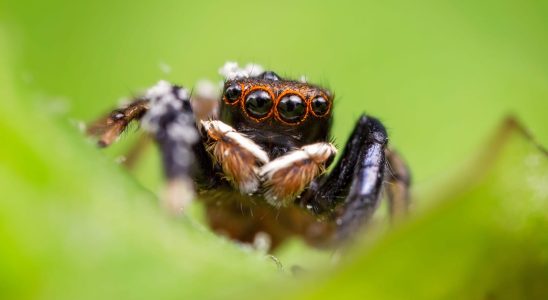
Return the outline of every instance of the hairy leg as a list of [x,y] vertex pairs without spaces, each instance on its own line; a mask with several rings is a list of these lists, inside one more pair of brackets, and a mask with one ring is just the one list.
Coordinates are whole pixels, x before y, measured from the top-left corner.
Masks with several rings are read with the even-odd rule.
[[272,205],[277,207],[286,206],[296,197],[301,194],[306,187],[311,183],[313,179],[325,172],[326,166],[333,158],[337,152],[335,146],[330,143],[321,142],[307,145],[289,152],[271,161],[261,168],[260,176],[265,190],[264,194],[267,201]]
[[221,121],[213,120],[215,121],[201,121],[204,134],[208,138],[207,143],[207,149],[216,162],[221,168],[227,179],[231,184],[243,194],[251,194],[256,192],[260,186],[260,181],[259,174],[261,166],[269,162],[269,158],[267,153],[262,148],[247,137]]
[[[99,138],[98,144],[103,147],[108,146],[113,143],[132,121],[139,121],[148,110],[150,101],[149,97],[144,96],[120,108],[113,111],[106,116],[97,120],[90,125],[87,134],[91,135]],[[203,80],[198,82],[190,101],[196,124],[200,128],[202,120],[208,120],[217,118],[219,100],[218,88],[211,82]],[[139,138],[126,154],[122,164],[128,169],[132,170],[152,141],[148,134],[142,134]]]
[[107,147],[117,140],[121,133],[125,131],[129,124],[133,121],[137,121],[141,119],[148,109],[149,100],[142,98],[136,100],[123,107],[114,110],[107,115],[95,121],[88,127],[87,134],[98,138],[98,145],[101,147]]
[[336,155],[336,148],[330,143],[318,143],[307,145],[289,152],[271,161],[265,151],[251,139],[219,120],[201,121],[204,134],[208,137],[208,150],[214,158],[216,163],[221,167],[228,181],[243,194],[253,194],[262,187],[266,200],[272,205],[278,207],[288,205],[290,201],[300,194],[312,180],[325,171],[326,164]]
[[[214,185],[218,179],[215,173],[211,159],[206,150],[197,128],[188,90],[171,84],[162,80],[156,85],[148,90],[146,94],[123,108],[115,110],[107,116],[92,124],[88,133],[99,137],[99,145],[104,147],[109,145],[116,140],[132,121],[140,120],[143,129],[152,136],[159,148],[161,154],[165,176],[167,180],[167,186],[162,204],[168,211],[178,215],[184,207],[194,196],[195,183],[204,188]],[[138,147],[135,157],[142,147]]]

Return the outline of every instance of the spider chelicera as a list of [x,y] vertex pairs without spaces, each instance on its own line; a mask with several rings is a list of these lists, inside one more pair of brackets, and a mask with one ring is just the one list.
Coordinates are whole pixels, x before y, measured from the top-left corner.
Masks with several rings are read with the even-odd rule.
[[227,63],[220,71],[225,77],[221,95],[215,94],[214,86],[201,85],[193,95],[185,88],[161,81],[142,96],[94,123],[88,133],[99,137],[99,146],[109,146],[126,129],[130,122],[139,120],[142,126],[155,140],[161,153],[167,186],[163,204],[172,212],[181,212],[188,201],[196,196],[205,204],[208,222],[212,230],[239,241],[252,243],[257,235],[263,233],[268,235],[273,250],[290,236],[300,236],[311,245],[322,246],[331,245],[349,237],[370,219],[378,204],[383,186],[386,192],[391,216],[403,215],[408,209],[409,174],[403,160],[387,146],[388,140],[385,128],[377,119],[363,114],[358,120],[337,162],[329,173],[325,171],[334,160],[337,150],[331,142],[330,130],[332,122],[333,94],[326,89],[306,82],[285,79],[256,65],[241,69],[234,63]]

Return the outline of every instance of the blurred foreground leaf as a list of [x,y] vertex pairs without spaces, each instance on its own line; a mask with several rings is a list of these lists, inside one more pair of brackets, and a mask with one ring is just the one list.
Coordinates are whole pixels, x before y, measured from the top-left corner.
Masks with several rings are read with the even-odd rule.
[[29,105],[24,91],[13,87],[0,33],[0,160],[0,289],[0,299],[31,298],[59,299],[138,298],[172,298],[183,299],[238,298],[335,299],[365,298],[374,299],[486,299],[539,299],[547,296],[545,284],[548,278],[548,212],[547,187],[548,162],[545,156],[520,134],[513,134],[481,178],[470,176],[469,187],[460,189],[438,206],[371,244],[356,247],[339,268],[317,274],[311,271],[303,277],[287,281],[277,272],[274,264],[256,253],[243,251],[233,244],[222,240],[188,220],[176,221],[166,218],[156,207],[154,197],[82,139],[76,130]]
[[290,299],[548,299],[548,158],[546,151],[538,148],[518,130],[502,131],[493,147],[464,175],[465,186],[454,184],[457,188],[453,194],[438,201],[437,207],[396,230],[364,251],[356,249],[345,265],[322,280],[315,279],[302,287]]

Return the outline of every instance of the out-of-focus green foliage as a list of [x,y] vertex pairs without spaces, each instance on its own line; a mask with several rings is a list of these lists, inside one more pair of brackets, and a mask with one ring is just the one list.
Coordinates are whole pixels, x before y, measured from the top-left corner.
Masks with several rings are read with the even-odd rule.
[[480,180],[449,197],[444,197],[442,204],[395,231],[368,248],[357,248],[344,266],[330,274],[322,281],[314,280],[301,287],[290,299],[544,299],[548,294],[546,283],[548,278],[548,189],[548,157],[542,153],[519,133],[515,131],[510,134],[501,152],[496,156],[494,165],[489,165],[485,175]]
[[[301,299],[364,298],[380,299],[499,298],[545,298],[548,263],[548,165],[546,157],[520,135],[512,134],[493,164],[479,164],[456,176],[463,185],[452,185],[453,174],[479,149],[507,112],[515,113],[541,142],[548,145],[548,127],[545,119],[548,106],[548,5],[542,1],[425,1],[347,2],[248,2],[110,1],[79,2],[57,1],[0,1],[0,262],[0,298],[96,299],[101,298],[239,298],[277,297]],[[310,80],[331,86],[337,94],[335,135],[341,145],[359,113],[366,111],[381,118],[389,128],[391,140],[409,161],[414,175],[416,212],[411,220],[387,234],[375,230],[365,242],[344,252],[340,267],[327,265],[325,258],[298,246],[279,254],[286,270],[297,263],[309,270],[300,278],[279,272],[270,258],[217,238],[191,218],[171,221],[156,208],[156,195],[161,181],[156,153],[151,151],[132,177],[115,165],[111,158],[124,152],[132,140],[131,136],[102,156],[75,128],[78,120],[90,120],[114,105],[118,99],[163,78],[190,86],[205,75],[214,78],[217,68],[227,59],[262,63],[287,76],[307,75]]]

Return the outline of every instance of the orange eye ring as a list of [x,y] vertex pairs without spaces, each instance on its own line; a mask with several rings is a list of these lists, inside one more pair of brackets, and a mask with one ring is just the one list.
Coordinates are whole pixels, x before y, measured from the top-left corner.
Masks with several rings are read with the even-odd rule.
[[[255,122],[259,123],[267,119],[273,114],[275,104],[275,98],[273,93],[269,87],[268,86],[260,85],[255,85],[250,88],[242,93],[242,96],[239,102],[240,102],[241,109],[246,116],[250,119],[254,120]],[[272,106],[267,114],[262,117],[258,118],[254,116],[251,115],[247,110],[245,106],[245,100],[250,93],[254,92],[255,91],[263,91],[268,93],[272,101]]]
[[[238,86],[239,86],[241,91],[238,99],[232,102],[228,100],[226,93],[226,88],[225,91],[223,94],[223,100],[226,104],[234,106],[241,102],[244,90],[244,88],[245,88],[243,83],[239,83]],[[228,87],[227,88],[228,90]]]
[[[286,125],[295,126],[299,125],[300,124],[305,121],[308,116],[309,110],[309,104],[306,99],[307,99],[303,94],[298,91],[297,91],[289,89],[284,91],[277,97],[273,110],[274,108],[274,113],[277,120]],[[288,95],[295,95],[297,96],[304,102],[305,106],[305,112],[304,114],[298,121],[294,122],[289,122],[283,119],[278,110],[278,105],[283,97],[287,96]]]
[[[321,93],[311,96],[307,102],[309,111],[310,111],[313,116],[320,118],[325,117],[330,113],[332,104],[332,101],[330,101],[329,97],[322,92],[319,92]],[[317,114],[312,107],[312,103],[317,97],[321,97],[325,99],[327,103],[327,110],[322,114]]]

